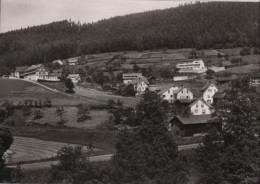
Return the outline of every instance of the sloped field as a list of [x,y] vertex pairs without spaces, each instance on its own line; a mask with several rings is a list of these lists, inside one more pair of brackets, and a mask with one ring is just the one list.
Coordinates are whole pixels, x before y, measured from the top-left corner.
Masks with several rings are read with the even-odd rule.
[[[73,146],[77,146],[74,144],[70,144],[58,142],[50,141],[46,141],[34,138],[23,137],[19,137],[15,136],[13,144],[11,146],[10,150],[12,153],[10,160],[9,158],[9,163],[14,163],[39,160],[46,159],[48,159],[56,156],[57,152],[61,147],[69,145]],[[83,147],[83,152],[87,152],[88,150],[86,146]],[[95,149],[92,151],[96,152],[101,150],[100,149]]]

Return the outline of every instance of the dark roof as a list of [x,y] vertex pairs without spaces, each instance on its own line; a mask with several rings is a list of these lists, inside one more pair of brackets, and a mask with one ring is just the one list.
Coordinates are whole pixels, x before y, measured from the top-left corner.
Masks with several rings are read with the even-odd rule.
[[212,82],[210,82],[208,83],[200,89],[202,90],[200,91],[203,91],[207,89],[207,88],[211,86],[212,83],[217,89],[217,85]]
[[213,119],[211,115],[191,115],[190,117],[186,117],[176,116],[173,118],[177,118],[181,123],[185,125],[192,124],[202,124],[202,123],[204,124]]
[[220,99],[224,98],[226,95],[226,93],[224,92],[216,92],[218,93],[214,94],[213,98]]
[[217,78],[217,81],[225,82],[226,81],[230,81],[238,79],[237,75],[232,75],[230,76],[222,76]]
[[16,67],[16,72],[26,72],[26,71],[28,67]]
[[199,98],[192,102],[189,106],[191,107],[200,100],[206,105],[211,108],[212,106],[206,102],[204,100],[201,96],[200,98]]
[[191,99],[178,99],[174,102],[179,102],[185,104],[189,104],[193,102],[195,100]]

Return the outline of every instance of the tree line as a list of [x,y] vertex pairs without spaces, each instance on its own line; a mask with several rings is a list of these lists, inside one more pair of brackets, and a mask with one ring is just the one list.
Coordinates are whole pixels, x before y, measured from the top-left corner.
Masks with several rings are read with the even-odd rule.
[[246,46],[259,47],[259,31],[258,27],[259,23],[259,3],[223,2],[211,2],[209,3],[199,3],[182,5],[176,8],[171,8],[163,10],[158,10],[122,16],[99,21],[95,23],[83,24],[65,20],[45,25],[31,27],[6,33],[0,35],[0,72],[5,73],[19,65],[26,65],[50,62],[56,59],[64,59],[69,57],[95,53],[134,50],[142,51],[147,50],[185,48],[195,48],[199,49],[218,48],[228,48]]

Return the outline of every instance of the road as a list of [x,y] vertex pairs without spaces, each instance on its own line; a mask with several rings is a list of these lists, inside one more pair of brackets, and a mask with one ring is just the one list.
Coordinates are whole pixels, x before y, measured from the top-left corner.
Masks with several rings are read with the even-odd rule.
[[[53,165],[57,165],[58,163],[58,161],[44,161],[46,162],[41,162],[28,164],[24,164],[20,165],[22,170],[28,170],[45,169],[49,168]],[[107,154],[105,155],[93,156],[89,158],[90,162],[94,162],[107,161],[111,159],[113,155],[114,154]],[[187,145],[183,145],[179,146],[178,147],[179,152],[181,150],[195,149],[201,144],[191,144]],[[16,168],[16,165],[12,165],[14,166],[6,166],[9,168]]]

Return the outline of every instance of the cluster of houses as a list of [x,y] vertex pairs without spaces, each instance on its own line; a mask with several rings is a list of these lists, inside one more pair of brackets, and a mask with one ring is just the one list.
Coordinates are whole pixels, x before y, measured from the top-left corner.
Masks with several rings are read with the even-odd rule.
[[60,81],[61,73],[55,72],[51,72],[42,64],[37,64],[39,65],[34,65],[27,67],[17,67],[14,74],[14,77],[18,78],[22,78],[27,80],[38,81],[54,81],[52,82]]
[[[224,92],[220,92],[216,85],[212,83],[209,83],[201,89],[200,97],[196,98],[192,91],[187,87],[182,86],[180,87],[173,85],[159,92],[160,97],[165,100],[172,104],[176,104],[176,108],[184,107],[183,108],[188,111],[186,116],[182,115],[178,115],[170,118],[169,123],[170,121],[170,129],[177,135],[185,136],[189,136],[200,135],[206,132],[209,124],[209,120],[212,120],[211,115],[214,111],[213,104],[220,98],[224,98]],[[219,123],[213,126],[220,128]]]
[[[36,81],[56,82],[59,82],[61,79],[62,74],[62,70],[59,70],[51,71],[48,69],[42,64],[38,64],[38,65],[27,66],[21,67],[16,67],[16,69],[13,75],[15,78],[19,78],[27,80]],[[77,83],[81,80],[79,74],[70,74],[66,77],[71,79],[73,83]]]

